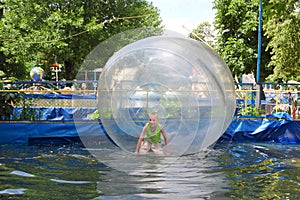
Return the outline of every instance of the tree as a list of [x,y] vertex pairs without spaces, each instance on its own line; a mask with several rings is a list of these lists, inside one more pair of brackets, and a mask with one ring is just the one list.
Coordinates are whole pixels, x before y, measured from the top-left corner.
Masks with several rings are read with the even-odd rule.
[[300,81],[300,25],[300,4],[299,0],[290,0],[284,1],[270,0],[265,6],[266,13],[268,18],[267,22],[264,26],[266,31],[266,35],[270,40],[268,46],[272,51],[272,59],[268,66],[274,68],[274,73],[268,76],[269,80],[278,82],[292,80]]
[[131,29],[145,27],[154,27],[161,30],[161,20],[157,9],[151,4],[144,0],[108,0],[104,1],[94,0],[33,0],[6,0],[2,7],[4,11],[0,25],[1,29],[0,40],[2,42],[0,51],[5,56],[5,61],[1,63],[0,70],[3,70],[6,74],[10,74],[21,79],[28,78],[30,68],[39,65],[43,67],[48,75],[49,65],[56,61],[64,66],[64,71],[61,75],[67,79],[73,79],[77,73],[77,71],[85,57],[96,45],[113,35],[120,32]]
[[201,22],[196,29],[192,30],[192,33],[189,34],[190,37],[197,40],[204,42],[210,46],[213,47],[215,44],[215,35],[213,33],[213,25],[208,22]]
[[[217,40],[217,47],[216,49],[229,67],[233,75],[237,75],[239,77],[243,74],[256,73],[258,34],[258,19],[259,1],[227,0],[214,0],[214,8],[217,10],[215,18],[215,27],[218,33]],[[272,68],[268,66],[270,59],[270,52],[266,49],[268,42],[267,37],[263,37],[262,41],[261,70],[261,80],[264,80],[266,76],[272,72]]]

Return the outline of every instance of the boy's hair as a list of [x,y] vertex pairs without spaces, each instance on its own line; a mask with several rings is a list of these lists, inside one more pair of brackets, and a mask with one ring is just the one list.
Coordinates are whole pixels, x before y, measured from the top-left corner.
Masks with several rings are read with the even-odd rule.
[[154,116],[158,117],[158,116],[157,112],[152,112],[149,114],[149,118],[150,116]]

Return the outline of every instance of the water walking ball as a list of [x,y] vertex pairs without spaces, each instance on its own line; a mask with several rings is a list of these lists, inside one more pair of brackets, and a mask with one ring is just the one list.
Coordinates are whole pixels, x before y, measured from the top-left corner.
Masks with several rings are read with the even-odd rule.
[[30,72],[30,76],[32,79],[33,80],[37,82],[38,81],[42,81],[44,76],[44,70],[40,67],[36,67],[32,68]]
[[163,127],[169,139],[168,149],[171,155],[183,155],[196,153],[212,145],[222,134],[226,129],[231,121],[235,110],[235,96],[233,79],[229,69],[219,55],[206,45],[200,42],[187,38],[172,36],[152,36],[127,45],[113,55],[107,62],[100,76],[98,87],[97,105],[103,126],[110,137],[123,151],[134,152],[138,139],[150,113],[155,112],[159,115],[159,122]]

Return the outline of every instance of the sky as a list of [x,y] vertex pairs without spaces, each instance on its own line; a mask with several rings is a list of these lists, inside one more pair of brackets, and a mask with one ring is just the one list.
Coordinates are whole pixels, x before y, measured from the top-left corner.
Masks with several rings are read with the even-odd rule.
[[149,0],[147,1],[152,2],[155,7],[157,7],[160,12],[163,23],[165,26],[166,30],[176,31],[181,34],[186,35],[193,29],[197,28],[199,24],[206,21],[213,22],[215,14],[215,11],[212,9],[213,5],[213,0]]

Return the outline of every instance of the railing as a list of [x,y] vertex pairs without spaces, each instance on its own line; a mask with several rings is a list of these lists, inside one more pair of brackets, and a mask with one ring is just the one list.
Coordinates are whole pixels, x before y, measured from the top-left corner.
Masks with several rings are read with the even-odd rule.
[[[288,112],[293,118],[300,118],[300,92],[296,88],[300,86],[300,85],[294,85],[294,89],[280,89],[278,90],[270,89],[264,85],[261,90],[255,89],[253,84],[241,85],[240,89],[236,89],[236,94],[237,110],[236,115],[246,115],[250,116],[265,115],[277,112]],[[97,82],[93,81],[88,83],[88,89],[76,89],[68,87],[68,89],[49,88],[43,89],[34,89],[30,87],[20,90],[0,90],[0,94],[3,92],[17,93],[21,92],[26,94],[26,100],[22,103],[34,107],[97,107],[96,90]],[[60,85],[62,82],[57,83],[51,82],[52,85]],[[21,102],[14,105],[15,106],[21,106]],[[74,84],[75,82],[67,82],[70,84]],[[31,82],[19,82],[22,83],[33,83]],[[81,84],[85,82],[77,82]]]
[[290,114],[294,118],[300,118],[300,91],[294,90],[263,90],[259,97],[260,90],[251,90],[245,89],[247,90],[236,90],[238,114],[243,115],[243,113],[249,113],[246,115],[265,115],[270,114],[276,112],[286,112]]

